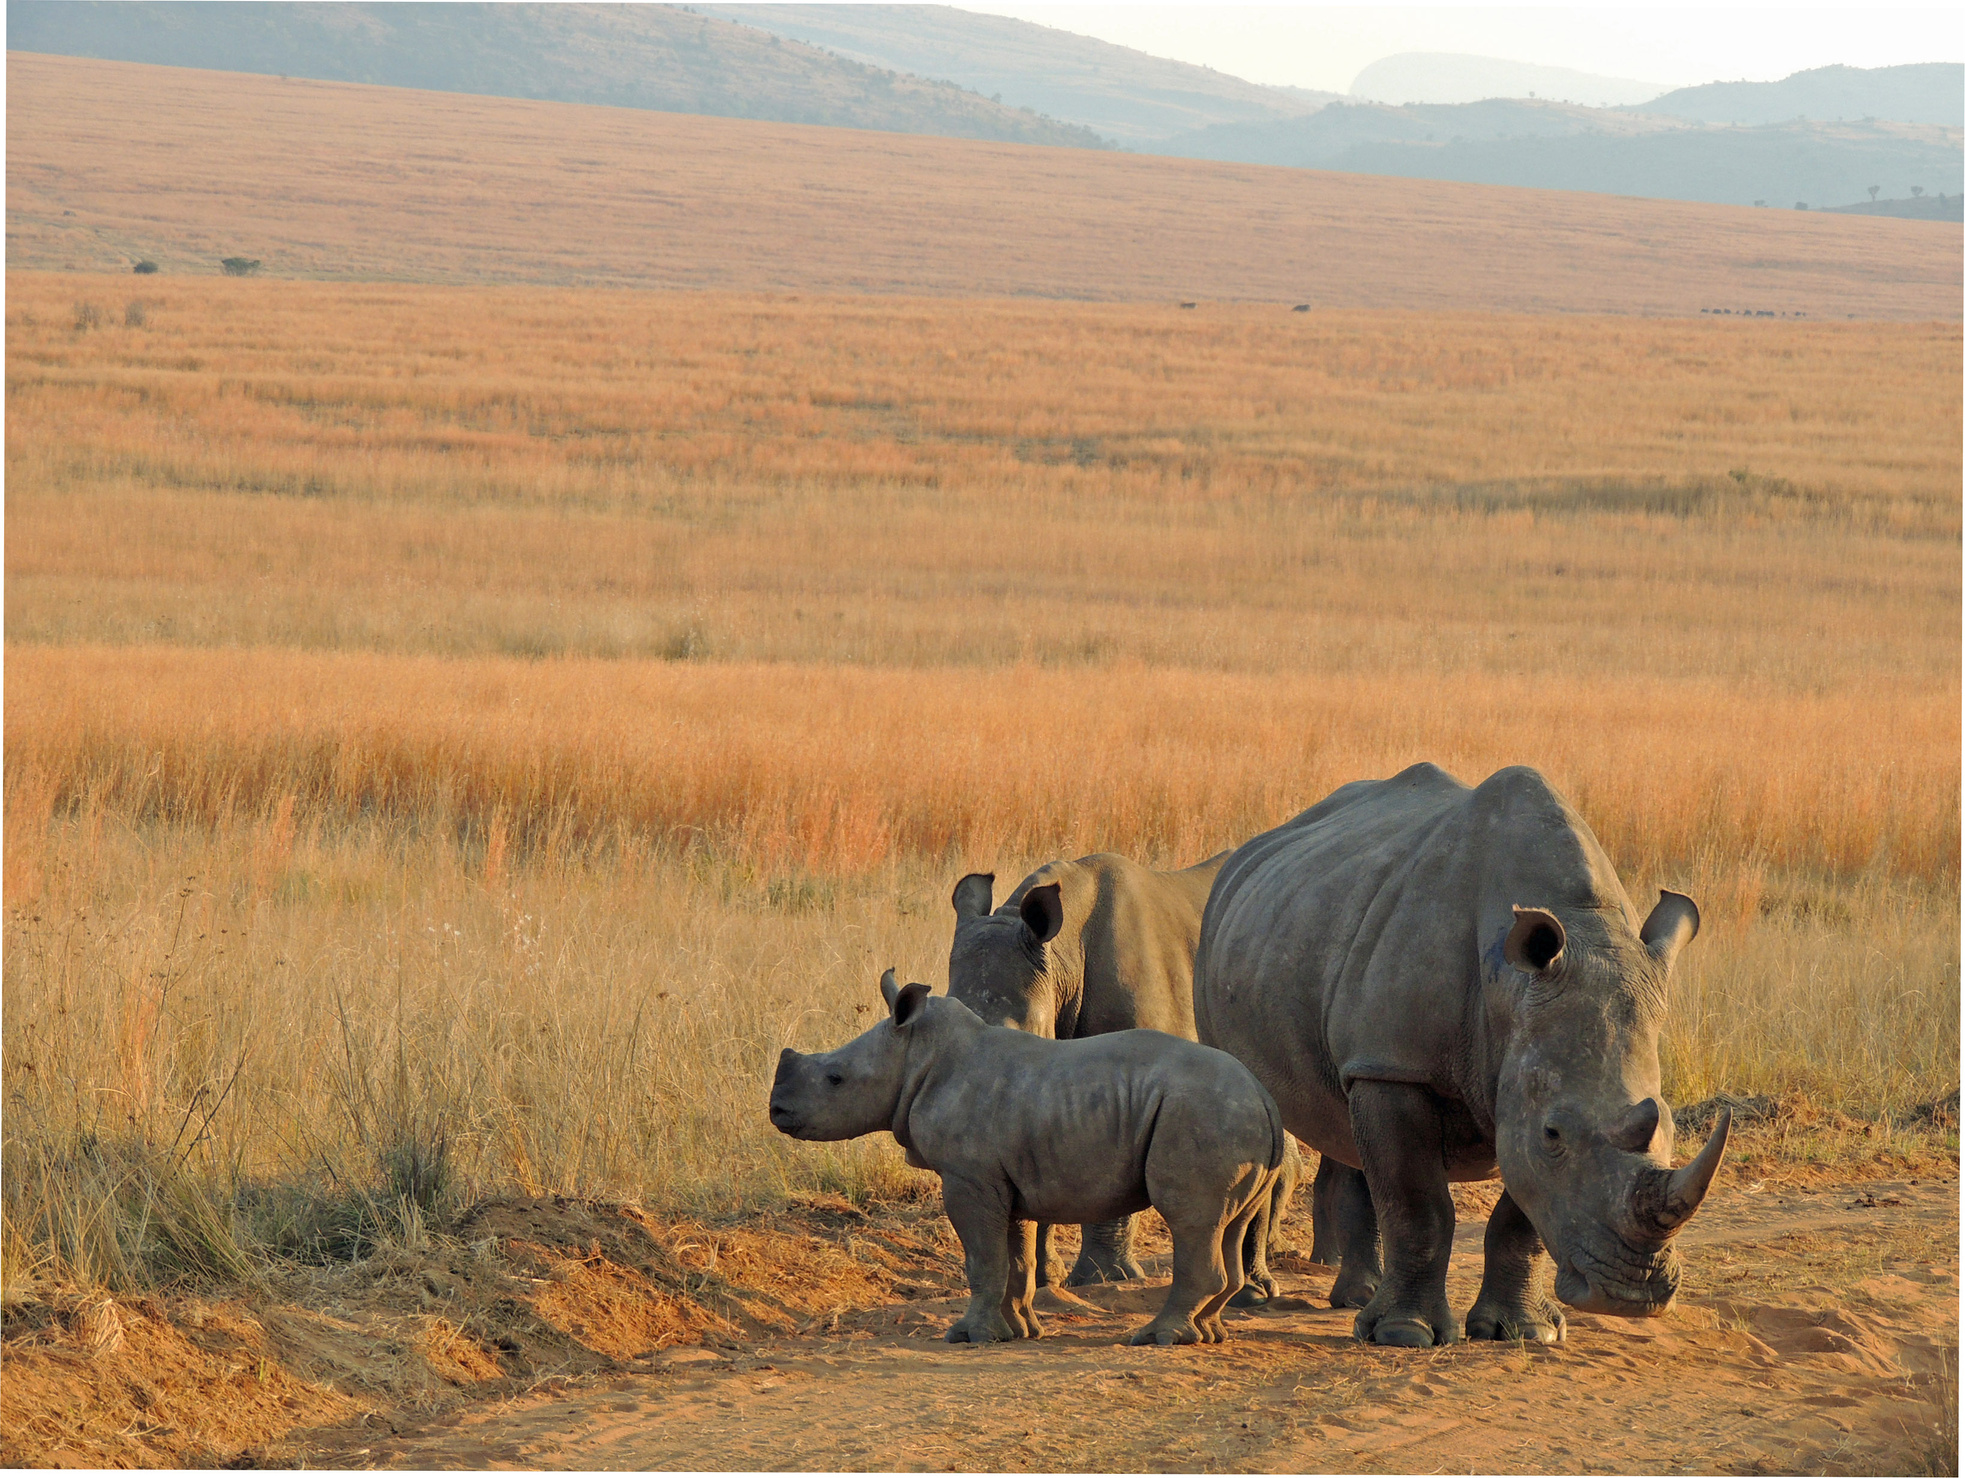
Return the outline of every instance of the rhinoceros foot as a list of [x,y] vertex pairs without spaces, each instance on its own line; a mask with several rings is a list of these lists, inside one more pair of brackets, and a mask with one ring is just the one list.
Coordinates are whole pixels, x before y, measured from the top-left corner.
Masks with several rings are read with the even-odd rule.
[[1550,1344],[1563,1342],[1566,1332],[1566,1316],[1551,1299],[1541,1298],[1532,1305],[1507,1307],[1484,1300],[1478,1301],[1470,1311],[1466,1323],[1466,1338],[1480,1340],[1521,1341]]
[[1132,1253],[1133,1217],[1125,1217],[1110,1221],[1085,1225],[1082,1230],[1081,1253],[1065,1281],[1066,1288],[1142,1279],[1147,1276]]
[[1276,1297],[1278,1290],[1273,1278],[1265,1274],[1251,1277],[1238,1292],[1228,1300],[1227,1306],[1233,1308],[1260,1307]]
[[1135,1346],[1157,1345],[1168,1346],[1202,1343],[1220,1343],[1223,1337],[1217,1322],[1214,1328],[1208,1328],[1208,1321],[1183,1320],[1178,1322],[1156,1320],[1131,1335],[1129,1344]]
[[998,1312],[991,1311],[981,1316],[965,1316],[946,1331],[944,1338],[947,1342],[979,1344],[1010,1341],[1024,1336]]
[[1360,1267],[1347,1263],[1341,1267],[1330,1293],[1330,1307],[1337,1309],[1349,1308],[1362,1309],[1368,1306],[1377,1293],[1381,1275],[1376,1267]]
[[1396,1347],[1421,1348],[1457,1342],[1462,1336],[1460,1323],[1445,1306],[1443,1296],[1435,1307],[1429,1298],[1426,1307],[1414,1307],[1410,1302],[1396,1301],[1382,1291],[1358,1314],[1354,1322],[1354,1335],[1362,1341]]
[[1080,1256],[1065,1280],[1065,1286],[1074,1287],[1144,1279],[1147,1275],[1129,1251],[1117,1253],[1088,1247]]

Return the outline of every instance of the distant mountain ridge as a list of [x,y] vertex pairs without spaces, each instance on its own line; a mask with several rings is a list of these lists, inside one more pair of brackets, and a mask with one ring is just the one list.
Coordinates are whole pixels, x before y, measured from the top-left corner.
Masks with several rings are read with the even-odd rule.
[[1756,124],[1787,122],[1801,116],[1814,121],[1859,121],[1867,119],[1957,127],[1965,126],[1965,63],[1922,63],[1871,69],[1831,66],[1799,72],[1777,82],[1716,82],[1672,91],[1642,104],[1643,111],[1707,123]]
[[950,82],[903,75],[670,5],[570,4],[273,3],[242,0],[12,0],[6,14],[8,50],[445,91],[1072,147],[1109,147],[1091,130],[996,102]]
[[1919,186],[1932,194],[1957,195],[1965,186],[1965,136],[1956,128],[1897,122],[1835,123],[1800,121],[1752,126],[1708,125],[1644,110],[1591,108],[1525,99],[1494,99],[1476,103],[1393,106],[1357,102],[1332,105],[1307,117],[1271,124],[1220,126],[1169,140],[1161,151],[1175,156],[1402,177],[1738,204],[1840,206],[1862,200],[1872,184],[1894,197]]
[[1380,59],[1362,70],[1350,85],[1352,99],[1390,104],[1459,104],[1499,98],[1538,98],[1594,107],[1640,104],[1669,90],[1667,84],[1593,74],[1573,69],[1471,55],[1444,53],[1404,53]]
[[936,5],[820,4],[710,4],[697,9],[872,64],[954,82],[988,96],[1091,129],[1128,147],[1141,148],[1184,132],[1216,124],[1276,120],[1306,114],[1340,95],[1303,89],[1266,87],[1213,69],[1160,57],[1033,22]]

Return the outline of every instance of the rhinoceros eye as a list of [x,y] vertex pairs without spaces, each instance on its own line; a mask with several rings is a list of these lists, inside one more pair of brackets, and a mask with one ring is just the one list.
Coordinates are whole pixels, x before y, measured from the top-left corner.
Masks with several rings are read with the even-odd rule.
[[843,1083],[843,1079],[842,1075],[836,1072],[828,1072],[826,1076],[828,1083],[834,1086],[838,1086]]

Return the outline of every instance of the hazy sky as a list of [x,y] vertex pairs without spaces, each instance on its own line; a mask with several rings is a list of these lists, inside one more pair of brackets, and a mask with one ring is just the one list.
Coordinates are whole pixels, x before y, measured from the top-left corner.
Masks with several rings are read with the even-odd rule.
[[1773,80],[1802,69],[1836,63],[1869,67],[1920,61],[1965,61],[1965,10],[1956,5],[1857,10],[1751,6],[1701,8],[1291,5],[1015,4],[957,0],[961,8],[1014,16],[1227,72],[1259,82],[1345,91],[1362,67],[1384,56],[1407,51],[1466,52],[1675,85],[1735,79]]

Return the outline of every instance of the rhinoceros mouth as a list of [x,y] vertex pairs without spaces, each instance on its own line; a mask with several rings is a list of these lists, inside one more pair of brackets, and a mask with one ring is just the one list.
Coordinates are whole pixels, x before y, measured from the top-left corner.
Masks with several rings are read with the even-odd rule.
[[1676,1254],[1669,1248],[1649,1254],[1625,1246],[1598,1248],[1578,1245],[1559,1258],[1555,1292],[1559,1301],[1582,1312],[1625,1318],[1657,1317],[1668,1311],[1679,1288],[1681,1273]]
[[800,1137],[801,1123],[796,1114],[789,1109],[773,1104],[769,1110],[769,1121],[780,1131],[792,1137]]

